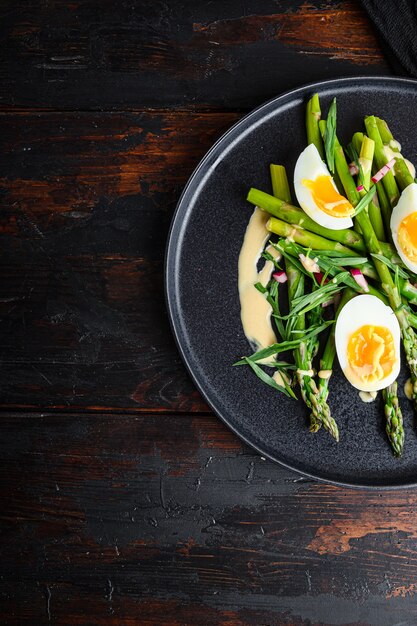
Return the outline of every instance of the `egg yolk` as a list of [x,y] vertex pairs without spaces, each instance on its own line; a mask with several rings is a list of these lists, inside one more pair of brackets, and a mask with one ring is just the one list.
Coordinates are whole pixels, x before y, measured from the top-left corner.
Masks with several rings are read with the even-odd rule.
[[398,231],[398,242],[405,256],[414,262],[417,262],[417,212],[413,212],[403,219],[400,224]]
[[302,184],[310,190],[314,201],[318,208],[328,215],[335,217],[350,217],[354,211],[353,207],[346,198],[339,194],[332,181],[332,178],[328,175],[319,175],[315,180],[303,179]]
[[364,325],[353,333],[349,339],[347,347],[347,353],[349,368],[355,377],[364,383],[373,383],[382,380],[392,372],[395,364],[395,352],[394,339],[390,330],[385,327],[370,325]]

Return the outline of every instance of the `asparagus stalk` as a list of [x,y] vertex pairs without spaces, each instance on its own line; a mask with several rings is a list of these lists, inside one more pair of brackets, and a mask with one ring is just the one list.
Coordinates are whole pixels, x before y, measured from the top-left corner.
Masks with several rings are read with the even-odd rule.
[[[392,214],[391,206],[382,181],[381,181],[376,184],[377,196],[382,218],[384,224],[385,232],[387,235],[387,239],[392,242],[392,236],[390,226],[391,212]],[[378,166],[374,165],[372,171],[373,175],[377,171],[377,167]]]
[[[329,382],[332,371],[334,360],[336,355],[335,338],[335,325],[333,325],[327,340],[320,363],[320,372],[327,374],[319,378],[319,385],[318,385],[320,397],[326,401],[329,393]],[[357,295],[354,291],[347,287],[343,292],[340,302],[336,312],[336,320],[341,310],[347,302]]]
[[414,180],[410,172],[402,154],[399,146],[391,132],[386,121],[380,118],[376,117],[376,122],[379,133],[384,146],[388,146],[392,151],[397,154],[396,163],[394,167],[394,172],[397,183],[401,191],[414,182]]
[[386,420],[386,432],[394,453],[394,455],[400,457],[402,454],[405,436],[403,425],[403,418],[397,395],[397,383],[396,381],[383,390],[384,409]]
[[[384,412],[386,420],[386,432],[395,456],[401,456],[404,444],[404,438],[403,419],[397,393],[398,386],[396,380],[393,383],[382,390],[382,395],[384,403]],[[383,120],[376,118],[381,137],[384,143],[389,143],[393,138],[386,124]],[[377,234],[378,223],[372,220],[371,210],[369,210],[369,215],[376,234]],[[387,199],[385,200],[388,205],[388,215],[392,211]],[[379,239],[384,240],[384,236],[378,236]],[[412,321],[409,315],[409,322],[413,325]],[[381,188],[384,191],[383,185]],[[390,234],[390,227],[388,231]],[[381,221],[382,217],[380,213]]]
[[375,116],[376,123],[379,134],[384,145],[388,145],[396,152],[400,152],[400,151],[397,145],[390,142],[394,142],[394,137],[391,132],[386,121],[380,118]]
[[309,144],[313,143],[316,147],[323,161],[325,157],[323,141],[319,128],[319,122],[321,118],[321,111],[318,93],[315,93],[307,103],[306,112],[307,143]]
[[382,390],[382,396],[384,404],[384,411],[386,422],[386,432],[395,456],[400,457],[403,451],[405,435],[403,427],[403,418],[397,394],[398,388],[397,382],[395,380],[393,383]]
[[358,253],[350,248],[345,246],[338,242],[327,239],[319,235],[309,231],[295,224],[285,222],[274,217],[271,217],[268,221],[266,226],[269,231],[281,236],[291,238],[301,245],[317,250],[322,250],[340,252],[347,256],[358,256]]
[[399,187],[402,191],[408,186],[415,182],[411,174],[405,161],[402,157],[398,157],[394,166],[395,177]]
[[[365,118],[365,124],[368,136],[375,141],[375,161],[378,169],[383,167],[388,161],[384,150],[384,146],[377,124],[375,116],[370,116]],[[391,171],[386,174],[382,180],[383,185],[385,189],[390,203],[392,207],[396,205],[400,196],[399,190],[392,171]]]
[[[303,341],[295,352],[295,360],[297,368],[297,377],[300,387],[302,397],[307,407],[311,410],[310,421],[310,432],[317,432],[321,425],[338,441],[339,435],[337,424],[331,416],[330,409],[326,401],[320,397],[318,389],[313,377],[307,373],[311,371],[312,363],[312,359],[308,344]],[[300,296],[304,290],[304,275],[286,258],[286,271],[288,279],[288,296],[290,307],[295,295]],[[305,330],[305,315],[298,315],[295,326],[296,330]]]
[[270,171],[273,194],[274,198],[281,198],[281,201],[291,206],[291,196],[288,179],[285,167],[281,165],[270,164]]
[[364,182],[363,183],[366,190],[370,188],[371,178],[372,165],[374,156],[374,150],[375,146],[374,141],[363,135],[362,143],[358,152],[363,175]]
[[[374,149],[375,145],[374,141],[365,136],[364,135],[359,157],[364,177],[364,187],[365,189],[359,192],[360,197],[364,196],[366,192],[370,187],[371,179],[372,165],[374,154]],[[379,240],[384,241],[385,239],[384,226],[381,214],[379,207],[374,202],[370,202],[368,207],[369,217],[372,225]]]
[[338,230],[338,231],[325,228],[319,225],[313,220],[301,209],[292,205],[283,199],[277,198],[255,188],[251,188],[246,199],[252,204],[261,208],[275,217],[295,225],[301,226],[308,231],[339,242],[361,252],[366,252],[366,247],[362,237],[356,233],[349,229]]
[[[374,258],[374,263],[384,290],[389,300],[390,305],[397,317],[400,326],[403,344],[411,375],[412,389],[412,395],[415,409],[417,412],[417,336],[410,324],[408,316],[402,305],[401,296],[394,281],[389,268],[379,260]],[[362,211],[356,217],[361,227],[364,239],[370,253],[381,254],[381,247],[366,211]],[[339,154],[335,154],[335,159],[336,167],[340,169],[339,174],[343,173],[342,182],[346,187],[350,187],[354,182],[349,172],[347,177],[345,171],[345,165],[346,161],[343,156],[345,164],[340,162],[341,158]]]
[[360,154],[362,144],[365,136],[364,133],[360,132],[355,132],[355,133],[352,138],[352,142],[355,149],[358,154]]
[[[384,290],[388,296],[389,302],[399,321],[405,350],[411,373],[413,383],[414,399],[415,408],[417,409],[417,371],[416,367],[417,345],[417,338],[404,311],[399,308],[401,304],[401,298],[397,290],[388,267],[374,258],[376,268]],[[398,401],[396,382],[384,390],[383,394],[384,402],[384,410],[386,418],[386,431],[395,453],[400,455],[404,440],[404,432],[402,426],[402,416]],[[369,251],[375,254],[378,247],[381,249],[369,217],[365,210],[355,217],[360,226]],[[351,182],[346,173],[344,163],[339,163],[342,181],[347,187],[351,187]],[[338,163],[336,158],[336,168]]]

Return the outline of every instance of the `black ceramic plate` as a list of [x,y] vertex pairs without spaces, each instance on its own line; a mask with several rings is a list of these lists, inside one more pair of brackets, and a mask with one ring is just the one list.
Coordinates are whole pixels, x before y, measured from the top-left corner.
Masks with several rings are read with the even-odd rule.
[[241,438],[265,456],[303,474],[327,481],[352,486],[391,487],[417,484],[417,431],[411,406],[404,395],[403,386],[408,374],[404,366],[399,381],[399,394],[404,416],[406,436],[405,452],[401,460],[393,458],[384,433],[383,409],[380,396],[373,404],[363,404],[339,370],[331,378],[329,402],[340,429],[341,436],[339,445],[323,430],[311,435],[307,427],[308,415],[302,402],[289,399],[262,384],[248,368],[231,366],[239,356],[252,352],[241,328],[237,281],[237,261],[244,233],[253,208],[245,200],[248,189],[253,186],[266,191],[270,189],[269,162],[282,163],[292,172],[298,155],[306,145],[304,118],[306,98],[318,90],[325,112],[333,96],[338,98],[338,134],[344,143],[348,142],[353,132],[362,128],[364,114],[376,114],[386,119],[408,158],[417,162],[417,82],[405,79],[365,77],[334,80],[307,86],[277,97],[246,116],[228,131],[210,150],[191,177],[182,195],[172,224],[166,258],[166,288],[168,307],[174,332],[181,354],[196,385],[218,416]]

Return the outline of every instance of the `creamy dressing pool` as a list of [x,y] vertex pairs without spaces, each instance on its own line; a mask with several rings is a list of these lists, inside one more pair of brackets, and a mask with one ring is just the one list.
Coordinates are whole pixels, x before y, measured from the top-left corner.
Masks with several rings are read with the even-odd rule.
[[[257,263],[271,234],[266,227],[269,215],[257,207],[252,215],[247,227],[239,257],[238,266],[238,284],[241,312],[241,320],[245,335],[255,349],[261,349],[269,346],[277,341],[271,322],[271,316],[272,310],[264,295],[259,292],[253,285],[259,281],[263,286],[267,285],[273,270],[273,265],[272,261],[267,261],[259,273],[257,269]],[[268,246],[267,251],[275,258],[279,259],[280,255],[272,246]]]

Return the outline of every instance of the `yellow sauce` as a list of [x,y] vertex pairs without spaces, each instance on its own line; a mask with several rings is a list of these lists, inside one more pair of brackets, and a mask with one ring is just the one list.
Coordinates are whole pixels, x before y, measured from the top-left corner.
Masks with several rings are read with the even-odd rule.
[[284,376],[288,385],[288,379],[283,372],[277,371],[273,374],[273,378],[278,385],[285,387],[284,378]]
[[407,398],[407,399],[411,400],[413,396],[413,387],[411,379],[409,377],[406,382],[404,386],[404,392]]
[[318,377],[324,379],[328,379],[330,378],[332,374],[332,370],[330,369],[326,370],[320,370],[318,373]]
[[[268,260],[258,274],[257,263],[271,234],[266,228],[266,224],[269,218],[268,214],[256,207],[254,212],[248,224],[239,257],[238,266],[238,284],[241,312],[241,320],[245,335],[255,349],[261,349],[269,346],[277,341],[271,322],[271,315],[272,309],[264,296],[253,285],[259,281],[265,287],[270,279],[274,264]],[[279,258],[279,254],[272,246],[268,246],[267,251],[275,258]]]
[[376,391],[370,392],[360,391],[359,394],[360,399],[364,402],[367,403],[373,402],[376,398],[377,397],[377,393]]

